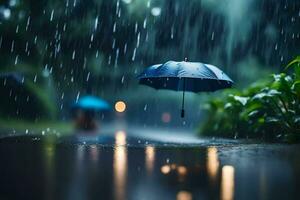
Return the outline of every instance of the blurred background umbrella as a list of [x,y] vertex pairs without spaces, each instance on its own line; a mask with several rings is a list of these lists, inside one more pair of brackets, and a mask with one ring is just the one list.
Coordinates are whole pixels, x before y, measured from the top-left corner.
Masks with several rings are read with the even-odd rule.
[[90,96],[85,96],[79,99],[73,106],[75,108],[81,109],[84,110],[94,110],[94,111],[109,110],[110,108],[110,107],[109,103],[102,99],[98,97],[89,95]]
[[97,128],[97,124],[95,120],[95,116],[96,112],[102,111],[106,111],[110,109],[110,107],[109,103],[104,100],[100,98],[95,96],[88,95],[78,99],[78,101],[77,102],[73,104],[73,108],[77,110],[76,117],[76,125],[78,129],[85,130],[96,130]]
[[5,73],[0,73],[0,79],[4,86],[7,84],[14,84],[19,85],[23,83],[23,77],[20,73],[14,72],[7,72]]
[[184,103],[185,91],[198,93],[199,92],[212,92],[221,89],[229,88],[232,86],[233,82],[226,74],[215,66],[198,62],[188,62],[184,61],[180,62],[170,61],[163,64],[159,64],[151,66],[141,73],[138,77],[140,84],[146,85],[156,89],[166,89],[178,91],[183,91],[182,104],[181,117],[184,118]]

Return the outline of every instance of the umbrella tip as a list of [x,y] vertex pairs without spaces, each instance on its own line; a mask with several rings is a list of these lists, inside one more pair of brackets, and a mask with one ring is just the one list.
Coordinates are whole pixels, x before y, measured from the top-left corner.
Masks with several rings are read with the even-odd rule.
[[185,116],[185,110],[183,108],[181,111],[181,118],[184,118]]

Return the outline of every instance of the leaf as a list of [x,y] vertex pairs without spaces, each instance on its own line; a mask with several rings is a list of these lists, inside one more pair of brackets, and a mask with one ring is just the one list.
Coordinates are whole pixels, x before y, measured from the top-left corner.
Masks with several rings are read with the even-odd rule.
[[273,97],[281,94],[282,93],[274,89],[272,89],[266,92],[262,92],[255,95],[252,99],[256,100],[260,100],[267,97]]
[[234,96],[233,95],[234,100],[240,103],[244,106],[245,106],[250,98],[248,97]]
[[286,71],[287,70],[291,68],[291,67],[295,67],[297,64],[299,67],[300,60],[300,56],[298,56],[288,64],[284,70]]
[[224,107],[224,109],[227,109],[233,106],[232,105],[231,103],[226,103]]
[[255,110],[251,112],[247,115],[250,117],[252,117],[259,113],[259,111],[257,110]]
[[280,122],[280,119],[275,117],[267,117],[266,120],[266,122],[271,123],[275,123]]
[[291,89],[295,92],[298,97],[300,98],[300,80],[298,81],[297,81],[293,84]]
[[294,120],[295,125],[296,124],[300,123],[300,116],[296,116]]

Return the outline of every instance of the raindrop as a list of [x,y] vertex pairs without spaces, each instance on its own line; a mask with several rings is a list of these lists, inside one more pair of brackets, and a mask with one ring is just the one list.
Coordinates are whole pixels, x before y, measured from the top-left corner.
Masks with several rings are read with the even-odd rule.
[[159,16],[161,13],[161,8],[157,7],[155,7],[151,9],[151,14],[154,16]]
[[9,19],[11,15],[11,10],[7,8],[6,8],[2,10],[2,13],[5,19]]
[[137,38],[137,43],[136,47],[138,48],[140,43],[140,33],[139,31]]
[[295,22],[295,18],[293,16],[291,19],[291,22]]
[[116,51],[115,64],[116,67],[118,63],[119,51],[119,47]]
[[35,75],[34,78],[33,82],[34,81],[35,84],[37,80],[37,75]]
[[121,81],[122,85],[124,82],[124,78],[125,78],[123,74]]
[[10,0],[9,2],[9,6],[14,7],[16,4],[17,3],[16,0]]
[[148,8],[150,8],[151,4],[151,0],[148,0],[147,5]]
[[134,48],[132,59],[132,61],[134,61],[136,56],[136,48]]
[[118,0],[116,6],[116,15],[118,13],[119,5],[120,1],[119,3],[119,0]]
[[72,60],[74,60],[76,55],[76,51],[74,49],[72,55]]
[[54,11],[53,9],[52,9],[50,17],[50,21],[53,21]]
[[96,30],[98,26],[98,15],[95,20],[94,29]]
[[116,21],[113,26],[113,33],[117,32],[116,31]]
[[90,41],[93,42],[94,38],[94,35],[92,33]]
[[19,56],[18,54],[15,59],[15,63],[13,64],[17,65],[18,64],[18,60]]
[[27,41],[25,47],[25,52],[29,51],[28,50],[28,45],[29,45]]
[[146,29],[147,25],[147,18],[145,18],[143,24],[143,28]]
[[115,45],[116,41],[114,37],[112,45],[112,49],[116,48],[115,47]]
[[124,51],[123,49],[124,55],[125,55],[127,51],[127,42],[124,46]]
[[147,104],[145,104],[144,109],[145,112],[147,109]]
[[108,65],[112,64],[111,63],[111,55],[109,55],[108,61]]
[[215,32],[212,32],[211,39],[213,42],[214,38]]
[[136,21],[135,26],[135,33],[137,33],[138,27],[138,23]]
[[17,25],[16,29],[16,33],[20,32],[19,31],[19,25]]
[[31,18],[32,17],[28,16],[27,21],[26,27],[25,30],[27,31],[30,24]]
[[119,9],[118,16],[119,19],[121,16],[121,9]]
[[37,34],[34,39],[34,44],[38,43],[37,42]]
[[88,72],[86,79],[87,83],[89,80],[90,76],[90,72]]
[[80,92],[78,92],[76,98],[76,104],[78,101],[80,96]]
[[14,41],[13,39],[11,46],[11,52],[15,51],[14,50]]
[[129,4],[133,1],[131,0],[122,0],[124,3]]

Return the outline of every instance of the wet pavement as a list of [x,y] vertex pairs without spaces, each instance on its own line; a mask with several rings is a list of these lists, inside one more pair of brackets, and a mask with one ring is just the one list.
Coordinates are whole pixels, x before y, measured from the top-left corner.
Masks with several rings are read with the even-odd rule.
[[0,199],[66,199],[75,200],[87,199],[146,200],[161,200],[175,199],[180,200],[203,199],[300,199],[299,191],[300,185],[300,145],[268,144],[250,144],[237,141],[223,140],[198,139],[185,137],[152,137],[146,134],[142,137],[135,134],[128,134],[122,130],[114,133],[95,136],[80,135],[58,138],[54,136],[22,136],[8,137],[0,139]]

